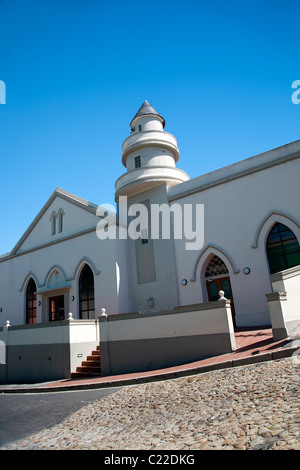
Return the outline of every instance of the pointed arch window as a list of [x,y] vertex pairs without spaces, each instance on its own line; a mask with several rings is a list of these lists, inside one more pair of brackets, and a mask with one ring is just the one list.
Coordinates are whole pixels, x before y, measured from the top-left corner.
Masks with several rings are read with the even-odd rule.
[[218,276],[226,274],[228,274],[228,270],[224,262],[218,256],[214,255],[211,259],[206,269],[205,275],[206,279],[208,277],[210,278],[214,276]]
[[51,217],[50,221],[51,219],[51,232],[52,236],[56,234],[56,217],[55,213],[52,213]]
[[83,268],[80,275],[79,282],[79,301],[80,319],[95,319],[95,308],[94,285],[94,276],[92,271],[90,267],[86,264]]
[[63,209],[59,209],[58,213],[54,211],[52,213],[50,218],[51,226],[51,235],[53,236],[57,234],[55,233],[61,233],[63,230],[63,218],[65,214],[64,213]]
[[266,246],[267,250],[267,255],[271,274],[296,266],[300,264],[300,248],[299,243],[294,233],[286,226],[280,223],[276,223],[270,232],[268,237]]
[[58,233],[61,233],[63,230],[63,216],[64,214],[62,210],[60,210],[58,214]]
[[36,290],[37,290],[36,286],[35,281],[31,278],[27,286],[26,293],[26,324],[34,324],[36,323],[37,313],[37,307]]

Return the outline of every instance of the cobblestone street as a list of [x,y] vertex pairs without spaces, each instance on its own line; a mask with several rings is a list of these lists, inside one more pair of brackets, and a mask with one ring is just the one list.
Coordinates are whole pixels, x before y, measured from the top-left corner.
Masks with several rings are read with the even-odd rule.
[[124,387],[117,392],[103,399],[86,406],[66,419],[58,425],[44,430],[21,441],[13,443],[1,448],[1,450],[25,449],[59,449],[136,450],[181,450],[220,449],[224,450],[269,449],[277,450],[290,449],[300,450],[300,362],[294,358],[279,360],[216,371],[184,378]]

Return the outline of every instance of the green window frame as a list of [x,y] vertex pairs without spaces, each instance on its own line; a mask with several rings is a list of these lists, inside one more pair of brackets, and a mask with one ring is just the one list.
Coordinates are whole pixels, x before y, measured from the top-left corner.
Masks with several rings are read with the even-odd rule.
[[271,274],[299,265],[300,265],[300,248],[299,243],[294,233],[286,226],[280,223],[276,223],[271,230],[268,236],[266,245],[268,261]]

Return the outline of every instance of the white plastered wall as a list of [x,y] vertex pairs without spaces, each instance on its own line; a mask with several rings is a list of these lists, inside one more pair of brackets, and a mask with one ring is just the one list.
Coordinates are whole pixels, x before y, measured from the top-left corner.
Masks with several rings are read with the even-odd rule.
[[[219,184],[212,185],[213,178],[212,174],[199,178],[199,188],[203,190],[189,194],[189,188],[197,189],[195,181],[176,186],[169,191],[170,203],[189,204],[204,204],[204,245],[201,250],[185,251],[185,240],[174,240],[180,306],[207,300],[204,276],[204,267],[210,254],[218,254],[228,266],[235,305],[237,326],[263,325],[271,323],[265,294],[271,291],[270,276],[265,247],[267,234],[276,221],[280,221],[292,229],[300,242],[299,221],[299,171],[300,161],[295,159],[245,176],[233,179],[226,182],[226,178]],[[250,267],[250,275],[245,275],[243,271],[245,267]],[[223,175],[215,172],[216,183]],[[230,170],[227,167],[224,172],[230,180]],[[184,278],[189,283],[183,287],[180,282]],[[241,161],[241,166],[246,164]],[[180,198],[180,193],[185,194]]]

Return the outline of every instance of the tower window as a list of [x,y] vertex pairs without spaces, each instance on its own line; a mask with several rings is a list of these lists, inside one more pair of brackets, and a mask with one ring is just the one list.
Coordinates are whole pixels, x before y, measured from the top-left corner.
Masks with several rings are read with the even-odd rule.
[[136,157],[135,158],[135,168],[140,168],[141,166],[141,158],[142,157],[138,156]]
[[147,244],[148,244],[148,234],[146,229],[142,229],[141,232],[141,241],[142,245]]
[[139,131],[142,131],[142,127],[143,126],[139,125]]

